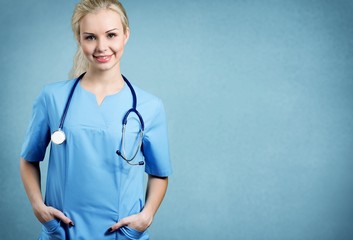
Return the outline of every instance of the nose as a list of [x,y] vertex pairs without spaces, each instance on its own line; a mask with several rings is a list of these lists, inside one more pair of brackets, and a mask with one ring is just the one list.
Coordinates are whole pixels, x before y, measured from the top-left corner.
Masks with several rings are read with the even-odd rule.
[[107,49],[107,43],[105,39],[99,39],[97,42],[96,51],[99,52],[105,52]]

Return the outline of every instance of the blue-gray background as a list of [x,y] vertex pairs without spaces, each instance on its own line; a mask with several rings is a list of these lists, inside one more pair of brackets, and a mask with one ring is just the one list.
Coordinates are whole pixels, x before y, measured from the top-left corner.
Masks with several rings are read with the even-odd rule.
[[[171,153],[174,169],[167,195],[150,229],[152,240],[195,239],[238,239],[242,240],[263,239],[275,240],[292,239],[353,239],[353,81],[353,2],[349,0],[310,0],[282,1],[278,0],[164,1],[125,0],[124,3],[130,17],[132,33],[122,63],[123,73],[137,85],[159,96],[164,101],[168,117]],[[35,239],[40,229],[24,191],[19,174],[19,153],[30,116],[33,101],[44,84],[67,79],[76,46],[70,24],[71,14],[76,1],[41,0],[37,1],[2,1],[0,13],[1,126],[0,211],[0,239]]]

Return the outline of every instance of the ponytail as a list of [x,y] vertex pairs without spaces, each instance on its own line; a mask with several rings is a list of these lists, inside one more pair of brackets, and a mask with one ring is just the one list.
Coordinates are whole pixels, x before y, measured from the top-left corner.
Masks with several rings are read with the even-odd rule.
[[82,73],[87,71],[88,69],[88,62],[80,46],[78,46],[77,49],[74,59],[73,67],[72,68],[69,75],[70,78],[76,78],[82,74]]

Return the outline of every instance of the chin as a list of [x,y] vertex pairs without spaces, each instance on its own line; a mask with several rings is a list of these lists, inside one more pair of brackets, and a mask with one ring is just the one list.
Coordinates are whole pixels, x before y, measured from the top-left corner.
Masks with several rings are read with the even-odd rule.
[[90,62],[91,67],[95,68],[93,69],[102,70],[108,70],[114,68],[117,64],[118,66],[118,62],[114,61],[110,61],[105,63],[97,63],[95,59],[92,59]]

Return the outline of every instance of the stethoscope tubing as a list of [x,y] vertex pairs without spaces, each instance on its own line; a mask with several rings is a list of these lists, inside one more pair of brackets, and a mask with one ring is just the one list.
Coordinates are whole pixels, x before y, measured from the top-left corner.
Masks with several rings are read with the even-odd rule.
[[77,85],[79,82],[83,77],[86,73],[85,71],[84,73],[79,76],[76,80],[71,90],[67,101],[65,106],[64,111],[62,115],[59,127],[60,130],[62,130],[66,117],[71,101],[72,97]]
[[[116,153],[118,155],[123,159],[130,165],[144,165],[143,161],[136,163],[130,163],[134,160],[142,146],[142,141],[144,134],[144,121],[140,113],[136,110],[137,104],[137,99],[135,91],[130,82],[122,75],[123,79],[128,86],[131,92],[133,100],[132,108],[129,109],[124,116],[122,122],[123,127],[122,128],[122,136],[121,143],[123,151],[117,150]],[[132,158],[127,158],[125,148],[125,133],[128,117],[132,112],[138,116],[140,123],[140,128],[139,135],[138,146],[136,150],[133,154]],[[62,130],[63,128],[67,113],[69,109],[73,95],[77,86],[77,85],[86,73],[87,72],[83,72],[77,79],[72,87],[67,100],[60,122],[58,130],[54,131],[52,135],[52,141],[56,144],[61,144],[65,141],[66,137],[64,131]],[[56,142],[53,137],[53,136],[57,135],[61,135],[62,139]]]

